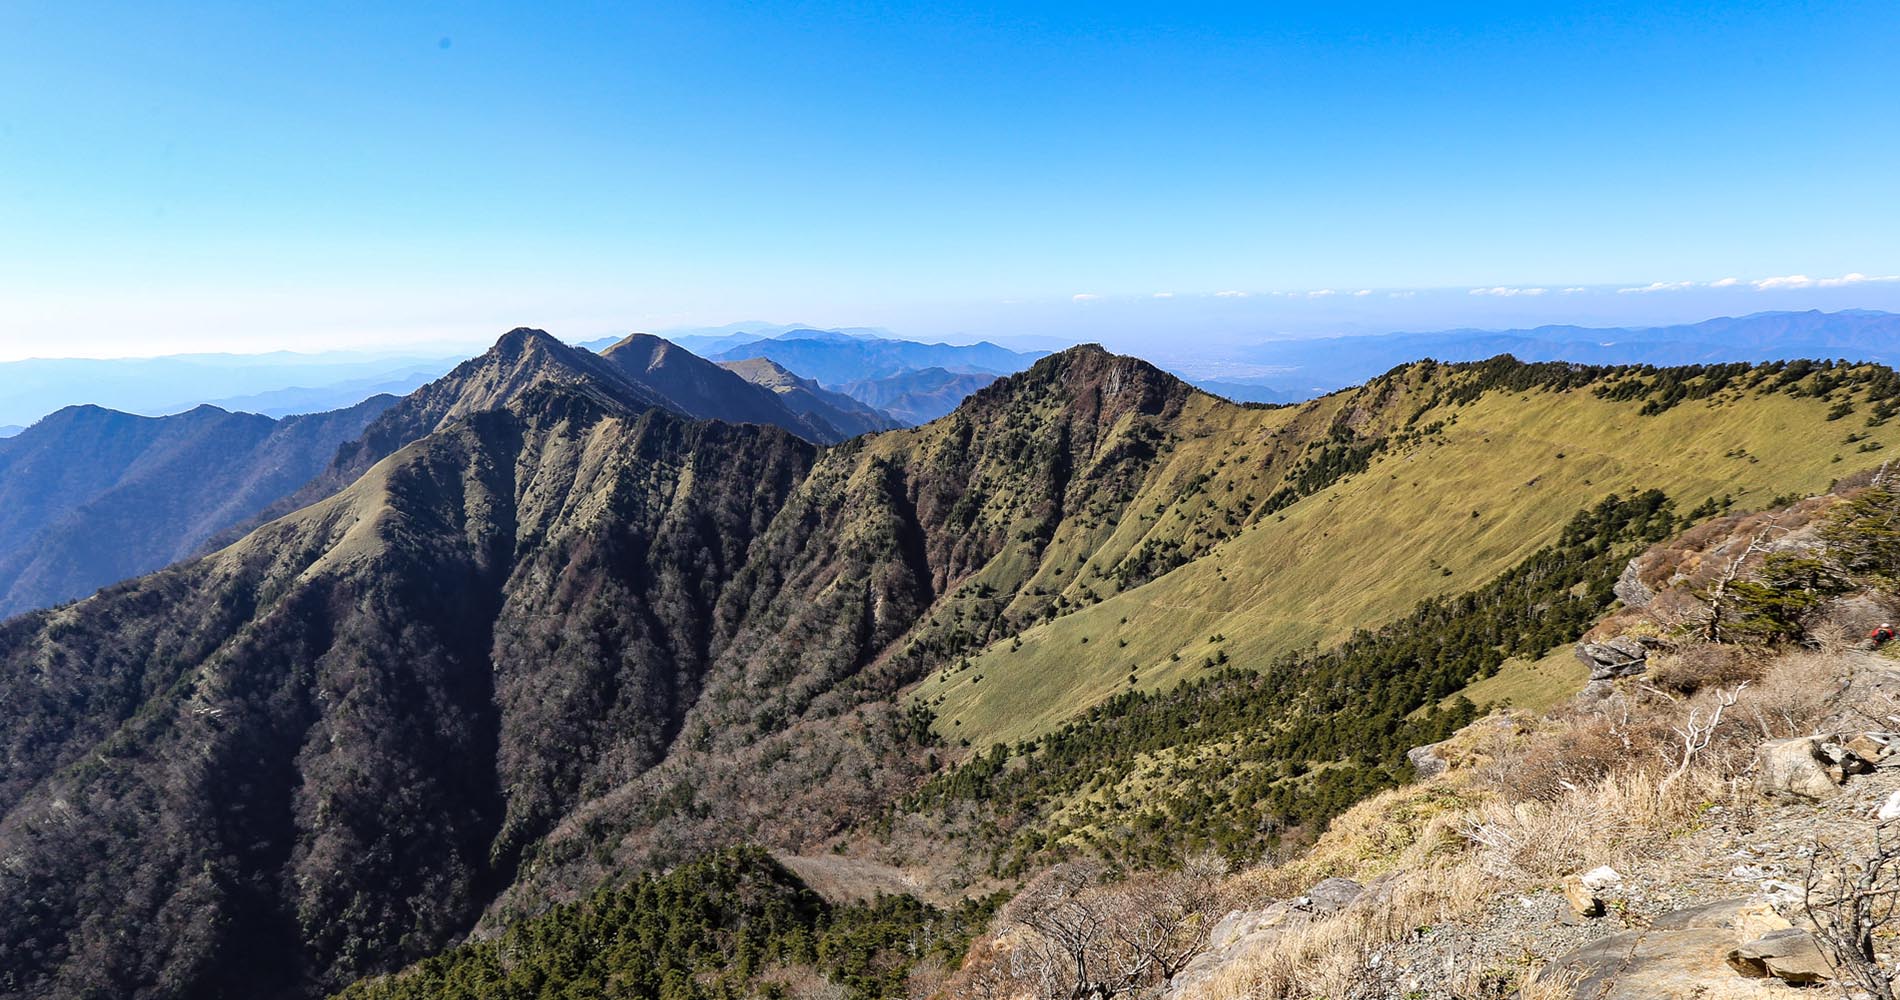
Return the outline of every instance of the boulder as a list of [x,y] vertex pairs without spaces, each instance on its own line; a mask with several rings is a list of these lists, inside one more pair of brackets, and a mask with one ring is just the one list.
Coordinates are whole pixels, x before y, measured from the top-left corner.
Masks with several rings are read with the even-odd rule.
[[1187,964],[1169,983],[1162,996],[1169,999],[1197,996],[1226,968],[1268,951],[1288,929],[1348,908],[1358,901],[1373,897],[1374,901],[1391,891],[1391,878],[1376,879],[1370,887],[1344,877],[1321,880],[1296,899],[1275,901],[1259,909],[1229,912],[1211,927],[1207,948]]
[[1643,672],[1646,668],[1648,651],[1642,643],[1630,637],[1615,637],[1600,643],[1587,642],[1579,643],[1575,650],[1576,656],[1590,672],[1589,681],[1602,681]]
[[1420,779],[1430,778],[1444,773],[1450,766],[1441,753],[1442,742],[1412,748],[1407,751],[1407,758],[1414,768],[1416,776]]
[[1803,736],[1766,741],[1757,748],[1755,789],[1766,798],[1817,801],[1833,795],[1844,781],[1847,771],[1824,751],[1824,740],[1818,736]]
[[1579,877],[1583,886],[1595,892],[1600,892],[1621,885],[1623,880],[1621,874],[1611,867],[1604,865],[1583,873]]
[[1891,754],[1891,735],[1884,733],[1857,733],[1845,741],[1844,746],[1864,760],[1876,765]]
[[1679,930],[1633,930],[1610,935],[1555,959],[1539,977],[1568,984],[1575,1000],[1751,1000],[1784,997],[1787,986],[1773,979],[1754,979],[1737,976],[1724,960],[1737,941],[1729,929],[1693,927]]
[[1325,879],[1308,889],[1295,905],[1307,912],[1317,914],[1330,914],[1345,908],[1360,896],[1365,887],[1359,883],[1349,879],[1333,877]]
[[1632,608],[1644,608],[1654,601],[1656,593],[1641,580],[1639,559],[1631,559],[1626,565],[1613,587],[1614,594],[1626,606]]
[[1730,921],[1732,927],[1738,938],[1745,942],[1765,937],[1770,934],[1792,928],[1793,924],[1780,914],[1770,903],[1764,901],[1746,905],[1736,910]]
[[1834,741],[1822,741],[1819,746],[1819,752],[1829,763],[1832,769],[1838,771],[1844,782],[1846,776],[1870,773],[1875,769],[1874,764],[1846,744]]
[[1309,914],[1296,908],[1293,901],[1276,901],[1261,909],[1230,912],[1219,920],[1210,931],[1207,947],[1174,976],[1163,996],[1172,999],[1198,995],[1226,968],[1265,952],[1274,945],[1289,926],[1303,923],[1311,918]]
[[1806,930],[1791,927],[1772,931],[1729,952],[1727,956],[1727,963],[1742,975],[1755,978],[1773,977],[1794,985],[1810,985],[1825,982],[1833,978],[1833,970],[1812,935]]

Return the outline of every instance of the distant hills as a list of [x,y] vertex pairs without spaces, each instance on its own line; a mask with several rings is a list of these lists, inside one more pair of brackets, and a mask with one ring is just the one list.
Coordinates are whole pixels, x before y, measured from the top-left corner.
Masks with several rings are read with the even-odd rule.
[[11,437],[18,434],[25,429],[23,426],[17,425],[0,426],[0,439]]
[[107,584],[156,569],[343,489],[396,450],[472,413],[498,408],[546,384],[566,385],[627,410],[662,408],[683,417],[775,426],[817,444],[833,444],[867,431],[894,428],[897,422],[867,406],[779,371],[774,385],[760,385],[655,337],[635,334],[596,354],[566,345],[543,332],[522,330],[507,335],[494,349],[403,398],[385,394],[344,409],[279,419],[202,405],[179,415],[144,417],[89,405],[67,407],[0,442],[0,617],[84,596]]
[[382,392],[401,394],[451,369],[462,357],[415,353],[377,353],[337,351],[324,353],[198,354],[112,359],[32,359],[0,363],[0,423],[26,425],[65,406],[89,404],[136,414],[154,416],[178,413],[209,402],[224,409],[278,416],[335,409],[354,404]]
[[901,420],[907,425],[920,425],[950,413],[968,396],[994,382],[1000,376],[987,372],[952,372],[939,366],[895,373],[881,378],[852,381],[840,387],[842,391]]
[[811,380],[802,378],[766,358],[753,358],[744,360],[721,362],[720,365],[750,382],[776,393],[784,404],[808,419],[822,423],[839,440],[867,432],[893,429],[911,422],[902,416],[867,404],[845,393],[828,390]]
[[802,376],[831,387],[933,367],[955,372],[1006,374],[1022,370],[1042,354],[1017,352],[986,342],[971,345],[927,344],[901,340],[872,339],[825,331],[796,331],[773,338],[743,344],[709,355],[714,361],[741,360],[750,357],[765,357]]
[[1807,358],[1894,363],[1900,360],[1900,314],[1859,309],[1828,313],[1812,310],[1800,312],[1766,312],[1671,326],[1599,328],[1562,325],[1499,331],[1464,329],[1434,332],[1266,341],[1239,352],[1239,360],[1286,373],[1277,376],[1296,399],[1363,382],[1398,365],[1427,356],[1442,361],[1472,361],[1507,353],[1524,361],[1568,361],[1591,364],[1643,364],[1666,366],[1742,361],[1759,362]]
[[148,572],[190,555],[218,532],[252,516],[319,473],[341,444],[356,437],[397,399],[380,395],[342,411],[278,419],[203,406],[167,417],[142,417],[92,406],[67,407],[0,443],[0,618],[88,594],[105,584]]
[[[819,329],[771,324],[738,324],[668,337],[675,344],[723,364],[766,359],[783,372],[897,418],[902,425],[918,425],[948,414],[963,398],[1003,375],[1023,370],[1046,352],[1019,352],[987,342],[963,345],[906,341],[878,328]],[[605,350],[617,342],[610,338],[580,343],[586,349]]]

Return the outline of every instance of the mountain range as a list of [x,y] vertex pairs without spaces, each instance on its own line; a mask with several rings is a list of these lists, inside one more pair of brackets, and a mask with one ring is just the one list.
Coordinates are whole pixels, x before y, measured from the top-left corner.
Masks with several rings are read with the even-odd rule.
[[1000,376],[989,372],[955,372],[939,367],[928,367],[875,378],[861,379],[844,384],[839,390],[850,396],[893,416],[907,425],[920,425],[950,413],[968,396],[992,383]]
[[62,602],[234,539],[243,531],[342,489],[387,454],[468,414],[497,406],[540,381],[560,382],[628,407],[660,407],[684,416],[777,426],[817,443],[835,443],[857,434],[897,426],[894,421],[856,402],[783,377],[769,389],[653,337],[634,334],[598,355],[568,346],[547,335],[523,331],[504,339],[497,349],[402,399],[382,394],[344,410],[279,419],[205,406],[163,418],[140,417],[92,406],[67,407],[0,444],[0,617]]
[[463,358],[430,352],[334,352],[311,354],[280,352],[265,354],[190,354],[143,358],[89,359],[32,359],[0,363],[0,423],[24,425],[70,405],[89,404],[146,416],[170,415],[207,403],[226,409],[280,416],[344,408],[381,393],[402,394],[450,369]]
[[[1600,574],[1672,502],[1709,511],[1817,488],[1900,442],[1892,417],[1900,379],[1882,367],[1803,364],[1672,369],[1422,361],[1297,407],[1237,407],[1133,358],[1078,346],[978,390],[942,420],[821,446],[782,394],[650,339],[631,338],[597,355],[523,329],[376,416],[276,516],[224,547],[69,605],[0,623],[0,953],[0,986],[30,997],[316,997],[623,879],[742,842],[866,871],[897,857],[947,893],[1007,880],[1071,852],[1152,850],[1169,828],[1259,851],[1404,774],[1404,746],[1460,723],[1504,656],[1423,660],[1414,642],[1332,660],[1302,658],[1413,615],[1418,633],[1443,639],[1519,599],[1581,608],[1489,647],[1538,647],[1595,610],[1610,581],[1566,576],[1578,565]],[[1225,784],[1156,780],[1153,810],[1119,818],[1097,791],[1170,761],[1217,758],[1230,746],[1249,748]],[[779,405],[778,420],[700,419],[731,382]],[[1331,767],[1340,726],[1378,749]],[[1243,718],[1291,742],[1221,728]],[[1380,673],[1342,677],[1339,665],[1378,661]]]
[[141,417],[92,406],[66,407],[0,443],[0,618],[82,596],[108,583],[149,572],[190,555],[217,533],[253,516],[320,472],[340,445],[356,438],[397,399],[386,394],[331,413],[276,419],[204,406],[165,418]]
[[1271,372],[1261,380],[1287,386],[1296,399],[1356,384],[1408,361],[1428,357],[1443,361],[1475,361],[1505,353],[1526,361],[1566,361],[1591,364],[1678,366],[1742,361],[1761,362],[1810,358],[1832,358],[1887,364],[1900,363],[1900,314],[1869,310],[1811,311],[1769,312],[1658,327],[1591,327],[1560,325],[1498,331],[1463,329],[1425,333],[1396,333],[1367,336],[1270,340],[1237,352],[1236,360],[1258,365]]

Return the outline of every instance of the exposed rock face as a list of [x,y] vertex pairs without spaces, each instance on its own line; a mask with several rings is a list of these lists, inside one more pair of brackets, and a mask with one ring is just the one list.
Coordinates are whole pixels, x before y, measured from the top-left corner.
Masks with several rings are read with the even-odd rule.
[[1450,765],[1441,754],[1442,742],[1412,748],[1407,751],[1407,759],[1411,763],[1418,778],[1423,780],[1444,773]]
[[1754,978],[1773,977],[1794,985],[1808,985],[1821,983],[1833,978],[1833,970],[1810,933],[1805,930],[1790,927],[1773,931],[1730,952],[1727,957],[1728,964],[1742,975]]
[[[1739,936],[1760,925],[1759,904],[1737,899],[1664,914],[1648,928],[1616,933],[1557,958],[1549,967],[1551,973],[1575,976],[1570,993],[1579,1000],[1732,1000],[1786,995],[1786,986],[1772,978],[1754,978],[1738,975],[1728,956],[1741,950]],[[1773,945],[1767,950],[1796,952],[1792,946]]]
[[1163,996],[1172,1000],[1197,996],[1223,969],[1270,948],[1289,927],[1297,926],[1315,918],[1339,912],[1376,893],[1380,879],[1370,887],[1345,878],[1328,878],[1309,888],[1305,894],[1294,899],[1276,901],[1260,909],[1231,912],[1217,922],[1210,933],[1208,947],[1173,978]]
[[1757,749],[1756,791],[1767,798],[1817,801],[1833,795],[1848,775],[1862,773],[1872,768],[1865,760],[1841,744],[1817,735],[1812,735],[1767,741]]
[[1590,681],[1602,681],[1644,672],[1649,651],[1639,640],[1627,637],[1616,637],[1600,643],[1587,642],[1579,643],[1576,649],[1577,658],[1590,670]]
[[1655,599],[1655,592],[1642,580],[1642,569],[1639,559],[1631,559],[1613,587],[1614,594],[1627,606],[1633,608],[1645,608]]

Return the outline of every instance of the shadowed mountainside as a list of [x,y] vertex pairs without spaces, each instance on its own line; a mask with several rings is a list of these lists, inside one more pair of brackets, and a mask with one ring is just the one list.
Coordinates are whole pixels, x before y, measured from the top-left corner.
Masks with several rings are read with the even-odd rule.
[[803,378],[766,358],[753,358],[744,360],[721,362],[720,366],[729,370],[750,382],[774,392],[786,406],[807,419],[821,424],[831,436],[830,440],[842,440],[862,433],[894,429],[904,425],[887,413],[843,393],[825,389],[815,381]]
[[373,419],[397,401],[381,395],[344,410],[278,419],[204,406],[165,418],[140,417],[92,406],[67,407],[0,443],[0,618],[79,597],[111,583],[151,571],[192,553],[215,533],[258,512],[320,471],[339,445],[356,437]]
[[937,367],[897,373],[880,378],[858,379],[841,386],[841,391],[913,425],[927,423],[951,412],[971,394],[995,381],[998,375],[982,372],[955,372]]
[[892,428],[896,424],[851,399],[826,391],[779,368],[767,383],[756,383],[746,371],[758,372],[756,367],[742,371],[707,361],[660,338],[636,333],[602,352],[601,357],[617,366],[632,379],[648,385],[694,418],[777,425],[816,443],[835,444],[862,432]]

